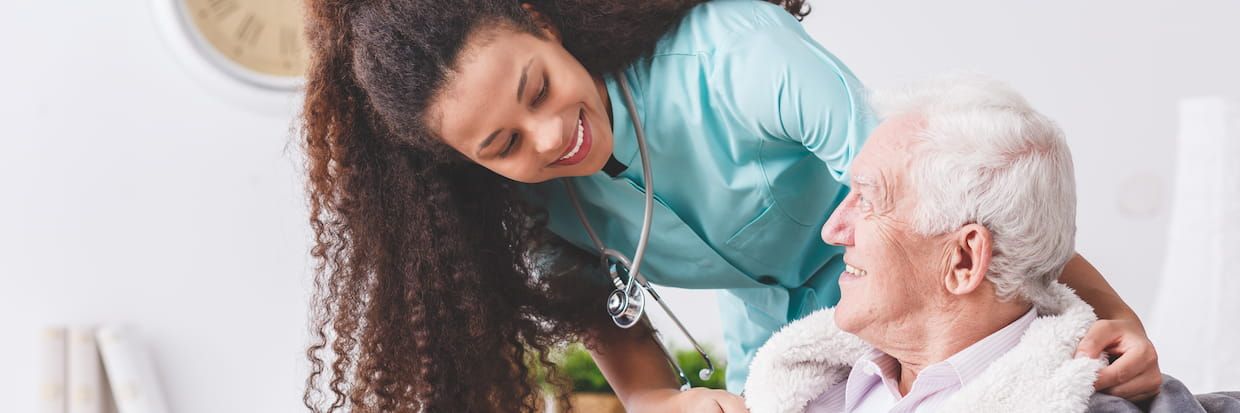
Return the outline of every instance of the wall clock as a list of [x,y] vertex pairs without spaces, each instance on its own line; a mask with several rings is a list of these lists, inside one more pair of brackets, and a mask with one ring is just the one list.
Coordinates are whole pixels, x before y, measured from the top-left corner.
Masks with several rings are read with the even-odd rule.
[[212,89],[261,106],[287,108],[289,100],[301,86],[309,57],[304,37],[304,25],[301,0],[151,0],[162,33],[181,61],[192,71],[209,81]]

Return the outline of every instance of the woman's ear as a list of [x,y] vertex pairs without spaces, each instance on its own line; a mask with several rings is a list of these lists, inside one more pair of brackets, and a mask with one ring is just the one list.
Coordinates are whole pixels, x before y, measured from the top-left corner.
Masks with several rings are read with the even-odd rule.
[[944,281],[944,285],[949,292],[955,295],[966,295],[976,290],[985,279],[992,255],[992,234],[983,226],[975,223],[966,225],[960,229],[952,239],[952,265]]
[[550,19],[536,9],[534,5],[530,3],[522,3],[521,5],[524,10],[529,13],[531,18],[538,27],[544,31],[547,35],[558,43],[562,43],[561,35],[557,28],[551,23]]

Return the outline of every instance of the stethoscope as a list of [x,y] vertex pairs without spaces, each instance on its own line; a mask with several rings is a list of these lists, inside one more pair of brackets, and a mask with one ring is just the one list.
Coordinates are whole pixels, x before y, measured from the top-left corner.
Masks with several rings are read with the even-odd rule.
[[[574,189],[567,181],[563,181],[571,201],[579,218],[600,255],[603,267],[607,269],[615,288],[609,295],[606,304],[607,311],[617,326],[624,328],[632,327],[640,320],[644,312],[646,292],[650,294],[689,341],[706,363],[706,367],[698,372],[701,379],[706,380],[713,375],[715,369],[712,361],[702,348],[641,274],[639,270],[647,245],[652,222],[653,204],[653,181],[644,132],[639,120],[629,86],[623,74],[618,74],[618,78],[636,134],[642,166],[645,185],[645,201],[642,227],[634,256],[631,261],[619,251],[606,247],[589,223]],[[668,361],[676,370],[682,385],[681,390],[688,390],[690,384],[683,370],[662,341],[658,330],[654,328],[654,338]]]

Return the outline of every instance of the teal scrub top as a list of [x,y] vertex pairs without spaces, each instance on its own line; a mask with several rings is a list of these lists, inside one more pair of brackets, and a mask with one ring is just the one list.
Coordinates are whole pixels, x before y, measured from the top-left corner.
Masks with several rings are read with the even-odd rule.
[[[589,221],[607,246],[632,256],[636,247],[643,217],[645,183],[632,120],[616,76],[625,76],[632,90],[636,112],[645,131],[653,175],[655,204],[652,231],[641,272],[652,283],[681,288],[719,289],[718,302],[727,353],[727,389],[740,393],[754,352],[780,327],[817,309],[836,305],[839,299],[838,276],[843,271],[842,248],[826,245],[818,235],[827,218],[846,195],[847,169],[875,123],[864,102],[863,86],[840,61],[812,39],[789,13],[774,4],[757,1],[711,1],[695,7],[659,41],[653,53],[605,79],[613,114],[614,157],[629,167],[615,178],[603,173],[568,179],[577,191]],[[586,251],[597,251],[577,217],[560,179],[531,186],[536,200],[549,212],[549,229]]]

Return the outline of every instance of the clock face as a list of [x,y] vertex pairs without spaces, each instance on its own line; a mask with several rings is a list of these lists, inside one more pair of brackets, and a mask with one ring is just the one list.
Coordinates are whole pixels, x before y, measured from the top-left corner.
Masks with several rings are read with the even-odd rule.
[[303,21],[300,0],[173,0],[182,2],[183,9],[192,27],[218,55],[247,70],[266,76],[282,78],[297,78],[302,76],[306,67],[307,56],[303,32]]

